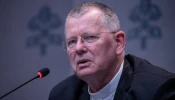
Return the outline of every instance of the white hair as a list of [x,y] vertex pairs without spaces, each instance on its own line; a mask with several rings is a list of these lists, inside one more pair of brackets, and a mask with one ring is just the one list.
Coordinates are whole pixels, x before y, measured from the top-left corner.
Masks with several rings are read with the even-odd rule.
[[96,9],[100,10],[102,14],[101,19],[101,26],[106,28],[110,30],[112,32],[116,32],[120,30],[120,26],[118,17],[117,16],[112,10],[112,9],[105,5],[101,3],[95,2],[87,2],[83,3],[77,6],[71,10],[67,17],[66,21],[67,23],[67,19],[70,17],[77,17],[77,18],[81,16],[87,12],[91,9]]

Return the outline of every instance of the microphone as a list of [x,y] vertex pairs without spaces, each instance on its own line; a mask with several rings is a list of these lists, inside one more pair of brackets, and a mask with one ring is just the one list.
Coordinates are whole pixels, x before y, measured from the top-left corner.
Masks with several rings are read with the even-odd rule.
[[48,68],[45,68],[41,69],[40,72],[39,70],[37,74],[39,74],[37,76],[33,78],[26,82],[14,89],[2,96],[0,98],[1,99],[13,92],[26,84],[37,78],[42,78],[49,74],[50,70]]

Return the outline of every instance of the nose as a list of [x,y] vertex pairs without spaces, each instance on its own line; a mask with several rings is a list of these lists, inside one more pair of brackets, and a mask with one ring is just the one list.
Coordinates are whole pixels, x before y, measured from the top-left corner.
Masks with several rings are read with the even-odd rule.
[[81,55],[87,52],[87,49],[85,45],[83,40],[81,39],[80,38],[78,42],[77,42],[75,50],[78,55]]

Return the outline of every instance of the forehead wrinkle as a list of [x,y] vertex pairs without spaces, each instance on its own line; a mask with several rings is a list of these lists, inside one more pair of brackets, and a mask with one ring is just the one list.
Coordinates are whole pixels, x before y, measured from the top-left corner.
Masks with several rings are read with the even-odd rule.
[[[65,36],[67,37],[71,37],[73,32],[74,33],[77,32],[75,33],[79,32],[78,29],[80,29],[76,27],[78,27],[78,22],[76,20],[78,19],[76,18],[71,17],[71,19],[70,17],[66,23],[65,28]],[[69,34],[69,36],[66,35]]]
[[82,31],[89,32],[100,30],[98,29],[101,28],[100,22],[101,23],[100,19],[101,13],[98,9],[94,9],[89,11],[84,15],[83,14],[82,19],[86,21],[84,22],[86,25],[87,26],[83,28],[85,29],[81,28],[84,30]]
[[[82,33],[81,34],[85,33],[99,30],[101,27],[101,22],[100,18],[101,20],[100,14],[101,16],[101,12],[97,9],[92,9],[90,10],[81,16],[77,18],[77,17],[68,16],[70,17],[68,18],[65,27],[66,25],[66,29],[65,34],[67,38],[72,37],[72,32],[73,33],[80,33],[78,34]],[[69,34],[69,36],[66,35]],[[67,32],[69,31],[70,33]],[[83,21],[83,25],[82,23]],[[76,34],[73,34],[74,35]]]

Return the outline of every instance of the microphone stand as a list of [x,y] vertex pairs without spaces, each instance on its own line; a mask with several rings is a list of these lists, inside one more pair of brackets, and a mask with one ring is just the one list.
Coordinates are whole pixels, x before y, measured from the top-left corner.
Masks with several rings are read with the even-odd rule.
[[13,92],[26,84],[37,78],[39,78],[39,75],[37,75],[37,76],[28,81],[14,89],[2,96],[0,98],[1,99]]

